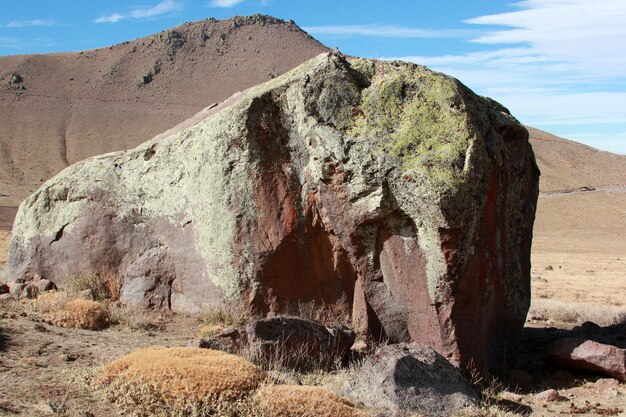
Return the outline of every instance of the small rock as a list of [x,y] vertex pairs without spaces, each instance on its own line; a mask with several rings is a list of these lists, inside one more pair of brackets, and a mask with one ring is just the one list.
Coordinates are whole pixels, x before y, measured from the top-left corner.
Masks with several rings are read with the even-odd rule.
[[20,296],[23,290],[26,286],[24,283],[16,282],[18,281],[13,281],[8,284],[10,292],[10,293],[14,299],[18,299]]
[[586,321],[580,325],[580,328],[584,331],[588,333],[595,333],[601,330],[601,326],[595,323],[590,321]]
[[42,332],[48,332],[48,328],[44,325],[40,323],[36,323],[33,327],[34,330]]
[[505,400],[515,402],[520,402],[523,400],[523,396],[519,394],[507,391],[503,391],[500,396]]
[[348,355],[356,337],[354,332],[343,326],[327,326],[318,321],[292,316],[281,316],[273,318],[260,319],[249,323],[241,334],[247,335],[247,348],[254,358],[271,358],[279,354],[283,366],[303,370],[317,368],[328,368],[338,361],[343,361]]
[[19,296],[19,299],[32,299],[36,298],[39,294],[39,290],[37,286],[31,283],[24,286]]
[[72,352],[68,353],[66,353],[62,355],[64,361],[69,362],[73,362],[77,360],[80,356],[79,354]]
[[351,349],[353,352],[360,353],[364,353],[368,350],[368,345],[366,341],[362,340],[358,340],[352,345]]
[[0,301],[5,301],[12,300],[14,298],[10,293],[0,294]]
[[593,385],[597,390],[602,391],[607,391],[612,389],[616,389],[619,385],[619,383],[616,379],[610,378],[601,378],[596,381]]
[[554,269],[552,265],[549,265],[545,267],[545,270],[548,271],[553,271]]
[[56,290],[57,288],[55,284],[51,281],[47,279],[40,279],[38,280],[34,280],[33,283],[36,286],[40,292],[51,291]]
[[209,339],[207,340],[201,340],[199,343],[201,348],[206,348],[224,351],[230,353],[238,353],[248,342],[248,338],[245,329],[230,328],[218,333]]
[[4,283],[0,283],[0,295],[9,293],[9,287],[8,285]]
[[539,400],[547,402],[559,401],[561,398],[560,394],[556,390],[552,389],[548,389],[548,390],[538,393],[535,397]]
[[13,73],[9,81],[10,84],[18,84],[23,82],[23,78],[20,74],[16,73]]

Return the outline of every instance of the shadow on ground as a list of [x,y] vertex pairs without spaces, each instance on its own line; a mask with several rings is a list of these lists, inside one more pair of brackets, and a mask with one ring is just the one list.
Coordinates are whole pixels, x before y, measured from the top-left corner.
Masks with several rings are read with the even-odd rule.
[[586,380],[591,381],[608,377],[594,373],[588,373],[579,371],[565,370],[545,360],[545,354],[547,346],[554,341],[563,338],[578,338],[615,346],[622,349],[626,349],[626,322],[619,324],[603,327],[591,322],[587,322],[570,330],[551,327],[543,328],[528,327],[524,328],[512,359],[510,369],[514,370],[509,372],[506,378],[512,387],[516,388],[522,393],[527,393],[549,388],[559,389],[564,388],[569,388],[578,384],[577,380]]

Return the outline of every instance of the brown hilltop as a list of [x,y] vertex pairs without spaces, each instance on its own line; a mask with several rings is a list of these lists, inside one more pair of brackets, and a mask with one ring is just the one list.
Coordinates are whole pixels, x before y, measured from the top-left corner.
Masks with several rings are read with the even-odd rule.
[[[186,119],[213,102],[221,101],[233,94],[283,73],[328,49],[292,23],[263,15],[253,15],[220,21],[213,19],[184,24],[158,34],[109,47],[75,53],[65,53],[0,57],[0,184],[0,205],[16,206],[43,182],[70,164],[94,155],[134,147]],[[12,74],[19,74],[22,82],[12,82]]]
[[599,188],[623,185],[626,181],[626,156],[603,151],[569,140],[553,135],[544,131],[527,126],[532,144],[541,173],[540,188],[541,192],[565,192],[587,187]]

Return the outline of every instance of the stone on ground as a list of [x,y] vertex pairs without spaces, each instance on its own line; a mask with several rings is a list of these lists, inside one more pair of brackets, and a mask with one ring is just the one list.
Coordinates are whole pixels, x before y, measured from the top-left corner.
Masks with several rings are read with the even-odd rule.
[[610,376],[622,381],[626,381],[626,349],[621,349],[612,345],[602,344],[594,341],[577,338],[567,338],[556,340],[549,345],[546,350],[546,358],[557,365],[573,370],[590,371]]
[[245,327],[228,329],[215,335],[210,339],[199,343],[199,347],[206,347],[237,353],[244,351],[251,357],[264,362],[271,362],[277,365],[300,370],[325,369],[342,362],[346,359],[355,340],[355,333],[342,326],[328,326],[318,321],[290,316],[281,316],[251,321]]
[[458,370],[432,348],[422,345],[398,344],[384,346],[366,359],[361,367],[351,374],[346,382],[343,392],[347,397],[383,412],[390,412],[394,415],[405,415],[402,413],[424,413],[430,416],[448,416],[459,410],[478,404],[478,395]]

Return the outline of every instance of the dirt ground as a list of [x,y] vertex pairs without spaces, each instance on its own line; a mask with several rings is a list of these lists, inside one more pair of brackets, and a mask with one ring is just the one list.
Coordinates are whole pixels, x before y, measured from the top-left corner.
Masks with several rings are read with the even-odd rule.
[[[47,324],[35,313],[29,312],[27,306],[16,302],[0,303],[0,415],[44,416],[49,415],[112,417],[124,414],[107,400],[94,381],[100,367],[112,360],[139,348],[150,346],[184,346],[196,337],[195,333],[201,324],[197,317],[168,313],[155,313],[146,317],[143,330],[132,330],[123,324],[101,331],[92,331],[61,328]],[[494,386],[494,400],[504,409],[519,415],[542,416],[565,415],[593,416],[598,415],[626,415],[626,384],[590,375],[570,375],[544,364],[538,350],[552,339],[570,335],[568,330],[547,329],[540,324],[531,324],[525,331],[517,364],[532,378],[531,384],[521,385],[507,375],[502,376]],[[536,398],[536,393],[549,388],[557,388],[562,400],[547,403]],[[340,371],[320,379],[320,381],[342,377]],[[511,384],[507,391],[516,393],[512,399],[503,390],[506,381]]]
[[98,417],[119,415],[118,410],[104,399],[102,394],[91,382],[100,366],[135,349],[150,346],[183,346],[191,339],[198,326],[197,319],[187,316],[169,314],[162,316],[154,315],[152,321],[157,328],[151,330],[133,331],[123,326],[117,326],[101,331],[93,331],[61,328],[41,322],[37,316],[27,315],[19,304],[12,302],[0,305],[0,394],[0,415],[14,415],[35,416],[48,415],[87,416],[91,413]]
[[549,195],[540,195],[534,234],[532,257],[532,310],[543,310],[557,320],[562,315],[571,315],[573,311],[580,316],[575,321],[589,320],[599,322],[620,314],[626,320],[626,187],[603,191]]

